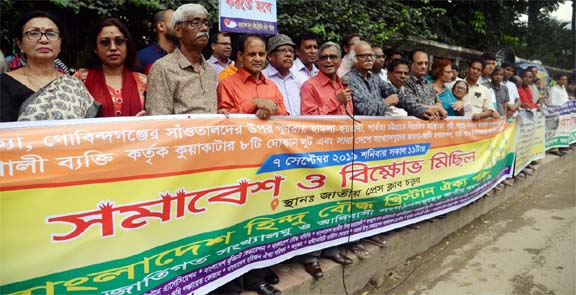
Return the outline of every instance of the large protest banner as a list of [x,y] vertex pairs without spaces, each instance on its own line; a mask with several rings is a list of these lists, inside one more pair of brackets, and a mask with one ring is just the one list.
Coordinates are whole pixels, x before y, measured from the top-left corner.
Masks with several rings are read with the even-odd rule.
[[522,110],[517,118],[516,147],[514,169],[514,175],[518,174],[533,161],[541,159],[545,157],[545,116],[542,112],[533,110]]
[[0,294],[203,294],[251,269],[274,264],[299,254],[383,232],[455,210],[479,198],[512,172],[515,125],[502,120],[473,121],[460,119],[426,122],[411,118],[393,119],[358,117],[360,124],[343,117],[289,118],[276,117],[265,122],[249,116],[215,116],[78,120],[68,122],[0,125],[1,176],[0,213]]
[[560,106],[552,106],[546,107],[546,125],[545,146],[546,150],[553,148],[566,147],[576,142],[576,100],[571,100]]

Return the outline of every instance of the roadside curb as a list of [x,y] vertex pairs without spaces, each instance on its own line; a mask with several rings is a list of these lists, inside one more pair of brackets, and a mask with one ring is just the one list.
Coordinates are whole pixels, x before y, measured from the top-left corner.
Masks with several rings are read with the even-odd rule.
[[[442,218],[436,218],[418,223],[416,226],[406,227],[380,235],[387,241],[387,247],[381,248],[371,244],[363,243],[370,253],[371,259],[361,260],[351,253],[346,255],[353,259],[354,263],[345,267],[343,275],[342,266],[323,258],[319,260],[325,276],[317,280],[306,273],[302,264],[290,260],[275,266],[273,268],[280,278],[280,282],[276,287],[281,290],[283,295],[334,294],[346,294],[343,282],[343,276],[346,283],[347,294],[353,294],[361,289],[371,281],[378,285],[384,280],[387,270],[402,264],[409,258],[419,254],[434,246],[451,234],[510,199],[529,189],[537,180],[545,178],[556,170],[564,163],[576,161],[576,152],[573,151],[562,157],[547,154],[541,161],[540,167],[535,171],[533,176],[527,176],[522,179],[516,179],[513,186],[506,186],[500,191],[485,196],[467,206],[447,214]],[[243,292],[242,294],[249,295],[258,294],[255,292]]]

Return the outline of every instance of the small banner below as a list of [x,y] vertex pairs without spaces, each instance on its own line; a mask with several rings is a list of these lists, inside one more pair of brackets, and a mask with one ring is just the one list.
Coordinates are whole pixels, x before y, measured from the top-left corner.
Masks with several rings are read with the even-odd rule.
[[571,100],[560,106],[550,106],[545,108],[546,118],[546,143],[545,145],[547,150],[552,148],[567,147],[571,144],[576,143],[576,100]]
[[545,143],[545,117],[542,112],[533,110],[520,110],[517,119],[516,146],[516,152],[514,170],[514,176],[519,173],[533,161],[544,158],[545,154],[544,141]]

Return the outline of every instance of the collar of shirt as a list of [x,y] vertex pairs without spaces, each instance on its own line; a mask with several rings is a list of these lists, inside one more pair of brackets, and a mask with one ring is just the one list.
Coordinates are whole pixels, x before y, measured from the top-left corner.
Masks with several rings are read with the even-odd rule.
[[[327,84],[333,85],[332,82],[332,80],[326,75],[322,72],[319,72],[317,76],[321,85],[324,86],[329,85]],[[337,85],[340,86],[336,89],[340,88],[343,88],[341,78],[336,75],[336,77]]]
[[420,79],[413,75],[412,74],[409,78],[413,83],[418,84],[422,84],[420,85],[426,84],[429,82],[423,77],[424,78]]
[[161,48],[157,42],[155,42],[150,45],[150,46],[152,49],[158,53],[163,54],[168,54],[168,52]]
[[309,76],[310,77],[312,77],[318,74],[319,70],[315,65],[316,64],[312,64],[312,71],[308,71],[308,69],[302,62],[300,58],[296,58],[293,65],[292,69],[294,69],[297,71],[302,72]]
[[286,77],[282,77],[280,73],[276,68],[269,64],[262,72],[264,74],[268,77],[275,77],[282,80],[295,79],[295,77],[291,69],[290,69],[288,74]]
[[[192,67],[192,65],[188,59],[183,55],[179,49],[180,48],[176,48],[174,52],[174,53],[176,56],[177,61],[179,65],[182,69],[189,67]],[[201,68],[205,70],[208,65],[205,59],[202,55],[200,55],[201,59]]]
[[229,59],[228,58],[226,64],[221,63],[214,55],[211,55],[211,56],[207,61],[212,64],[218,64],[225,68],[230,65],[233,64],[233,61]]
[[480,85],[479,80],[475,81],[477,82],[473,84],[469,81],[467,80],[464,81],[467,83],[468,83],[469,87],[474,87]]
[[256,83],[261,83],[259,82],[266,84],[268,83],[268,81],[265,77],[263,73],[261,71],[260,73],[258,81],[256,81],[256,79],[244,68],[242,67],[238,69],[237,75],[239,75],[240,79],[243,83],[248,82],[246,81],[251,80]]

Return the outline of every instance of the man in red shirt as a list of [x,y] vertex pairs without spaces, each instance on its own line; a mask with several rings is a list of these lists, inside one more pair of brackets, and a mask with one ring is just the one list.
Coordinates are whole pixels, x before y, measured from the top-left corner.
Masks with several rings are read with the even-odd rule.
[[302,115],[346,115],[346,110],[352,115],[353,109],[350,90],[344,87],[340,78],[337,74],[337,69],[339,68],[341,61],[340,47],[335,43],[331,42],[326,42],[320,47],[318,57],[319,55],[318,64],[320,72],[315,76],[311,78],[303,84],[300,94]]
[[532,90],[531,89],[530,85],[532,81],[533,77],[533,73],[529,70],[525,70],[522,74],[522,83],[521,87],[518,87],[518,91],[520,98],[521,106],[525,108],[528,108],[535,109],[539,107],[534,103]]
[[225,110],[230,113],[245,114],[255,114],[261,119],[267,119],[272,115],[289,115],[284,104],[282,94],[273,82],[265,78],[261,72],[264,68],[266,64],[266,44],[262,37],[255,35],[243,35],[240,40],[240,46],[237,57],[241,62],[242,66],[236,74],[226,78],[220,82],[217,89],[218,103],[219,110]]

